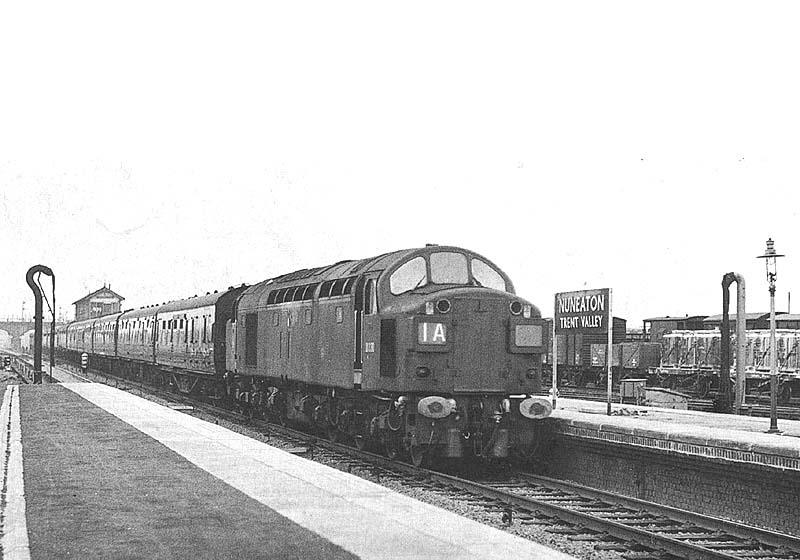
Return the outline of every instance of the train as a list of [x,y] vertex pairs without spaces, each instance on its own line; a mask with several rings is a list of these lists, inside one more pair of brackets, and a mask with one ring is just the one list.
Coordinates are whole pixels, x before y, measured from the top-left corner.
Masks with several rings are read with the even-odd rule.
[[511,455],[526,456],[535,450],[542,420],[553,411],[548,398],[539,395],[546,352],[546,325],[537,306],[517,296],[510,277],[487,258],[469,250],[451,246],[427,245],[290,273],[222,291],[73,322],[56,330],[57,355],[76,364],[85,353],[92,367],[241,409],[243,413],[306,426],[333,440],[346,437],[358,447],[375,449],[418,465],[434,460],[508,459]]
[[[719,391],[721,363],[721,332],[717,329],[686,330],[682,329],[665,334],[663,338],[663,356],[659,367],[651,369],[649,376],[651,384],[681,390],[703,398],[713,391]],[[777,398],[779,403],[788,404],[793,395],[800,395],[800,329],[776,329],[776,350],[777,362],[775,366],[778,384]],[[769,329],[752,329],[746,331],[745,360],[745,394],[757,395],[769,392],[771,366]],[[736,364],[736,333],[731,335],[731,350],[729,379],[735,378]]]
[[[557,334],[557,353],[558,385],[572,387],[605,387],[607,376],[607,333],[571,332]],[[626,319],[613,316],[612,327],[612,382],[617,386],[622,379],[637,378],[646,378],[649,371],[660,365],[662,347],[661,343],[637,340],[633,341],[627,340]],[[544,370],[544,383],[551,384],[554,361],[552,349],[552,319],[546,318],[546,344],[548,348]]]
[[[660,342],[638,341],[615,342],[623,338],[622,319],[615,318],[614,342],[612,346],[612,380],[615,387],[624,379],[644,379],[649,387],[667,388],[701,399],[709,398],[720,392],[721,346],[720,329],[675,329],[663,335]],[[558,364],[559,386],[578,387],[606,387],[607,371],[606,358],[607,344],[599,341],[598,336],[576,333],[568,335],[558,335]],[[793,396],[800,395],[800,329],[776,329],[778,402],[788,405]],[[770,392],[770,333],[768,329],[752,329],[746,331],[745,372],[745,390],[747,395],[758,396]],[[730,379],[735,379],[736,363],[735,346],[737,337],[734,332],[731,336]],[[551,381],[553,357],[549,351],[544,370],[544,383]]]

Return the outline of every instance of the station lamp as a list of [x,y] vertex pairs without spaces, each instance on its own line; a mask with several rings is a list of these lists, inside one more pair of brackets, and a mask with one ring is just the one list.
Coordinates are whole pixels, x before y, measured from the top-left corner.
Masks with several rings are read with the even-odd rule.
[[780,433],[777,424],[777,391],[778,387],[777,368],[776,321],[775,314],[775,286],[777,275],[777,259],[786,255],[777,254],[774,247],[774,242],[770,237],[766,242],[766,253],[757,257],[765,260],[767,279],[769,287],[770,297],[770,427],[767,433]]

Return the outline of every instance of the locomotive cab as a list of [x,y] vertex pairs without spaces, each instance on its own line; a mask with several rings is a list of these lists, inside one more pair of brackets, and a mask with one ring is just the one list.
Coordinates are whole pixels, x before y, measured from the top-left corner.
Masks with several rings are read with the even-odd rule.
[[406,427],[406,448],[447,457],[474,455],[486,457],[506,457],[510,446],[518,446],[531,430],[517,429],[549,414],[550,406],[546,399],[532,396],[540,387],[545,325],[538,308],[516,296],[510,279],[491,262],[469,251],[446,247],[428,247],[412,254],[384,272],[378,282],[380,313],[365,328],[365,347],[380,349],[377,358],[365,360],[362,388],[392,393],[403,392]]

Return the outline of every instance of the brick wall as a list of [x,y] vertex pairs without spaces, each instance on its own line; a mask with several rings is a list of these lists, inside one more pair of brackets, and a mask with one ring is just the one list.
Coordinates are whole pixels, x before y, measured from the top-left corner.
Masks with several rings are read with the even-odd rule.
[[615,444],[589,441],[561,436],[554,439],[545,469],[547,476],[576,482],[591,487],[661,504],[800,536],[800,473],[756,465],[733,463],[699,457],[685,456]]

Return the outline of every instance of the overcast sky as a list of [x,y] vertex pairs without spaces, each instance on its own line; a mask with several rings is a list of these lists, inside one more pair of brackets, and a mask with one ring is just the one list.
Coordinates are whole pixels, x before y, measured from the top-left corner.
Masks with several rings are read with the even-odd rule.
[[74,301],[106,284],[126,298],[124,307],[137,307],[261,280],[284,272],[433,243],[463,246],[485,255],[510,274],[518,293],[552,316],[554,293],[585,288],[613,288],[614,313],[638,328],[647,316],[721,313],[721,279],[730,270],[746,277],[748,311],[769,311],[769,298],[761,254],[769,236],[787,257],[779,262],[777,308],[786,311],[789,291],[797,293],[792,311],[800,312],[800,104],[798,7],[796,2],[396,2],[160,2],[5,2],[0,15],[0,317],[32,313],[33,299],[24,274],[34,263],[50,266],[56,274],[58,307],[72,316]]

